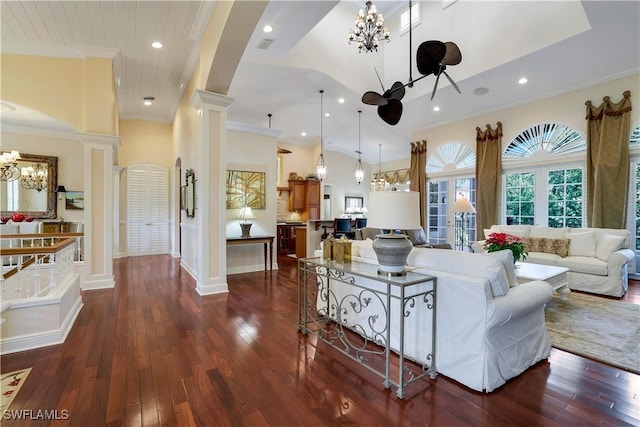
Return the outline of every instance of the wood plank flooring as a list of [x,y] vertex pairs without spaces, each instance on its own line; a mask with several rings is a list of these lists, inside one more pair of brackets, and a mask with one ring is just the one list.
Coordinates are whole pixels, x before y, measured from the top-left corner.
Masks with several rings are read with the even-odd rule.
[[[3,414],[5,426],[136,426],[141,425],[190,426],[499,426],[640,426],[640,376],[553,348],[550,361],[543,361],[489,395],[475,392],[443,376],[411,385],[404,400],[396,399],[395,390],[384,390],[381,379],[335,351],[297,333],[296,260],[284,256],[279,259],[280,271],[229,275],[229,294],[200,297],[194,290],[194,280],[179,267],[179,260],[164,255],[115,259],[116,289],[84,292],[84,307],[64,344],[0,357],[2,373],[32,366],[32,371],[10,410],[68,410],[69,419],[16,421]],[[633,282],[625,302],[640,302],[640,282]]]

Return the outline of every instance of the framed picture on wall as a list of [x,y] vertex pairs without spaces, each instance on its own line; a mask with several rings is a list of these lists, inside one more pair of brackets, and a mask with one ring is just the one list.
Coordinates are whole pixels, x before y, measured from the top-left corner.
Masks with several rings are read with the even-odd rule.
[[67,191],[65,194],[65,209],[70,210],[84,210],[84,192],[80,191]]
[[260,172],[233,170],[227,170],[226,183],[226,209],[239,209],[245,206],[255,209],[266,209],[265,192],[265,172]]

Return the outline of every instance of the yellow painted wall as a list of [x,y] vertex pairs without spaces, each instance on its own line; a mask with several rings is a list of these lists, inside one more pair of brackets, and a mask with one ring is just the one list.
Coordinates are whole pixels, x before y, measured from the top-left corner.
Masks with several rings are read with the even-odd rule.
[[157,164],[169,169],[174,164],[174,160],[172,138],[172,125],[161,123],[139,120],[121,120],[119,126],[120,130],[121,144],[118,150],[118,165],[125,167],[133,163],[146,162]]
[[32,108],[70,125],[79,131],[109,135],[117,135],[117,114],[116,99],[113,81],[112,63],[110,59],[96,58],[76,59],[6,54],[1,54],[0,98],[6,101],[12,102]]

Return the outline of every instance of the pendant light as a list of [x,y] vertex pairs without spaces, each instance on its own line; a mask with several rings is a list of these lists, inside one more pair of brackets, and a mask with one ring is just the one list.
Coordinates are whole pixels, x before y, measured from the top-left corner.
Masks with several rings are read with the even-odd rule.
[[358,184],[362,182],[364,178],[364,170],[363,165],[361,159],[361,115],[362,111],[358,109],[358,115],[359,113],[358,120],[359,125],[358,128],[358,149],[357,151],[358,155],[358,159],[354,171],[355,178]]
[[379,144],[379,170],[377,175],[374,175],[374,179],[372,179],[371,184],[371,189],[375,191],[385,191],[389,186],[389,185],[381,171],[381,144]]
[[327,169],[325,165],[323,153],[323,97],[324,89],[319,91],[321,97],[320,110],[320,154],[316,166],[316,171],[318,179],[322,180],[326,177]]

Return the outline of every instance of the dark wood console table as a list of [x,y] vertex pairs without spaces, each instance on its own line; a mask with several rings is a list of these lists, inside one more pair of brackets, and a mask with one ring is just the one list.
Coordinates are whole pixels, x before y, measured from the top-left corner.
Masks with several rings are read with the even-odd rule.
[[255,244],[264,243],[264,256],[265,272],[267,269],[267,257],[269,260],[269,270],[272,270],[273,260],[273,243],[275,236],[252,236],[248,237],[227,237],[227,246],[249,244]]

